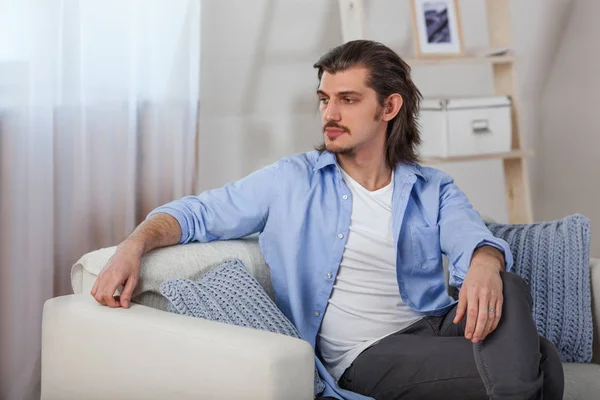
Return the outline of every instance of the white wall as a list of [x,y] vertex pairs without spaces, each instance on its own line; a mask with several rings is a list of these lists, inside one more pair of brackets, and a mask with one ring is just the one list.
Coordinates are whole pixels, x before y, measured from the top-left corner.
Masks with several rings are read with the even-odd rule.
[[[314,92],[317,84],[316,73],[312,66],[319,56],[342,42],[337,0],[204,0],[202,18],[202,48],[200,160],[199,189],[215,187],[238,178],[285,155],[310,150],[321,138]],[[511,0],[513,41],[518,57],[518,80],[522,106],[520,115],[524,147],[535,150],[538,156],[528,162],[535,217],[540,219],[550,215],[539,210],[538,204],[544,199],[544,192],[539,190],[541,162],[538,146],[541,93],[548,76],[553,57],[571,10],[572,0]],[[500,160],[474,163],[449,164],[439,167],[452,175],[480,212],[502,222],[507,221],[503,175]],[[424,96],[451,95],[485,95],[493,92],[492,70],[486,65],[462,65],[438,67],[419,67],[414,70],[413,77]],[[409,0],[365,0],[367,37],[385,43],[408,59],[414,54]],[[489,44],[484,0],[459,0],[466,51]]]
[[[598,124],[600,113],[598,109],[600,105],[600,54],[599,50],[600,30],[596,17],[600,14],[600,1],[574,1],[563,36],[557,45],[557,50],[553,62],[548,69],[547,83],[541,95],[541,133],[538,148],[540,155],[538,197],[538,212],[541,219],[555,219],[571,213],[582,213],[592,220],[592,233],[595,227],[600,227],[600,129]],[[600,235],[592,235],[592,255],[600,256]]]

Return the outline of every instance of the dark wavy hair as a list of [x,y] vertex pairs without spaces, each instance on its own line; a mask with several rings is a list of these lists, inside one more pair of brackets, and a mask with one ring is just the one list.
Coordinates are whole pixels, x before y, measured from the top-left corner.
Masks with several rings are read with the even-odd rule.
[[[388,123],[386,135],[386,157],[388,165],[392,169],[397,163],[413,163],[418,161],[418,147],[421,141],[418,120],[422,96],[410,77],[411,68],[401,57],[385,45],[374,41],[364,40],[354,40],[334,48],[320,58],[314,65],[318,72],[319,84],[325,71],[332,74],[354,67],[362,67],[368,69],[368,74],[365,84],[376,92],[381,108],[389,95],[396,93],[400,94],[403,100],[403,105],[397,115]],[[322,152],[326,150],[325,143],[315,148]]]

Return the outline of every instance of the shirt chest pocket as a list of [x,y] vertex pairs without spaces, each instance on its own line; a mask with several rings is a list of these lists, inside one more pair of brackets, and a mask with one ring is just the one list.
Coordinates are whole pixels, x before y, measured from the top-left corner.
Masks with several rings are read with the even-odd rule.
[[410,230],[411,234],[411,239],[414,261],[414,268],[423,272],[430,272],[435,271],[442,266],[442,257],[440,243],[439,227],[435,226],[431,227],[425,226],[411,226]]

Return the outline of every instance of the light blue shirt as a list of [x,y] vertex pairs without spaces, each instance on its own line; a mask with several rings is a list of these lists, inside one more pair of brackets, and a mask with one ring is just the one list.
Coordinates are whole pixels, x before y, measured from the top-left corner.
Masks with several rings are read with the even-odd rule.
[[[164,211],[176,218],[181,226],[181,244],[193,241],[205,242],[239,238],[258,232],[261,251],[270,269],[276,304],[298,329],[300,336],[315,348],[316,338],[341,261],[350,225],[352,206],[351,192],[344,182],[334,154],[314,151],[285,158],[221,188],[204,192],[198,196],[188,196],[153,210],[148,216]],[[442,262],[442,252],[449,258],[449,285],[460,287],[467,272],[474,249],[483,245],[492,245],[504,253],[507,271],[511,269],[513,260],[507,243],[493,236],[462,192],[448,175],[438,170],[417,165],[398,164],[395,169],[392,200],[393,234],[397,249],[397,278],[401,297],[408,306],[427,315],[444,315],[456,302],[447,293]],[[316,356],[316,366],[327,387],[323,395],[346,399],[367,399],[363,396],[339,388],[320,360]]]

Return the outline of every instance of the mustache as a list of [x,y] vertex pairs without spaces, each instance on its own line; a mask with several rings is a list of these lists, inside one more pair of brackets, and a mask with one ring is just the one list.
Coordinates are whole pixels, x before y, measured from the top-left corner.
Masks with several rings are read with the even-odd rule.
[[330,121],[323,126],[323,133],[325,133],[326,129],[331,128],[335,128],[340,129],[346,132],[346,133],[350,133],[350,129],[344,126],[340,125],[333,121]]

